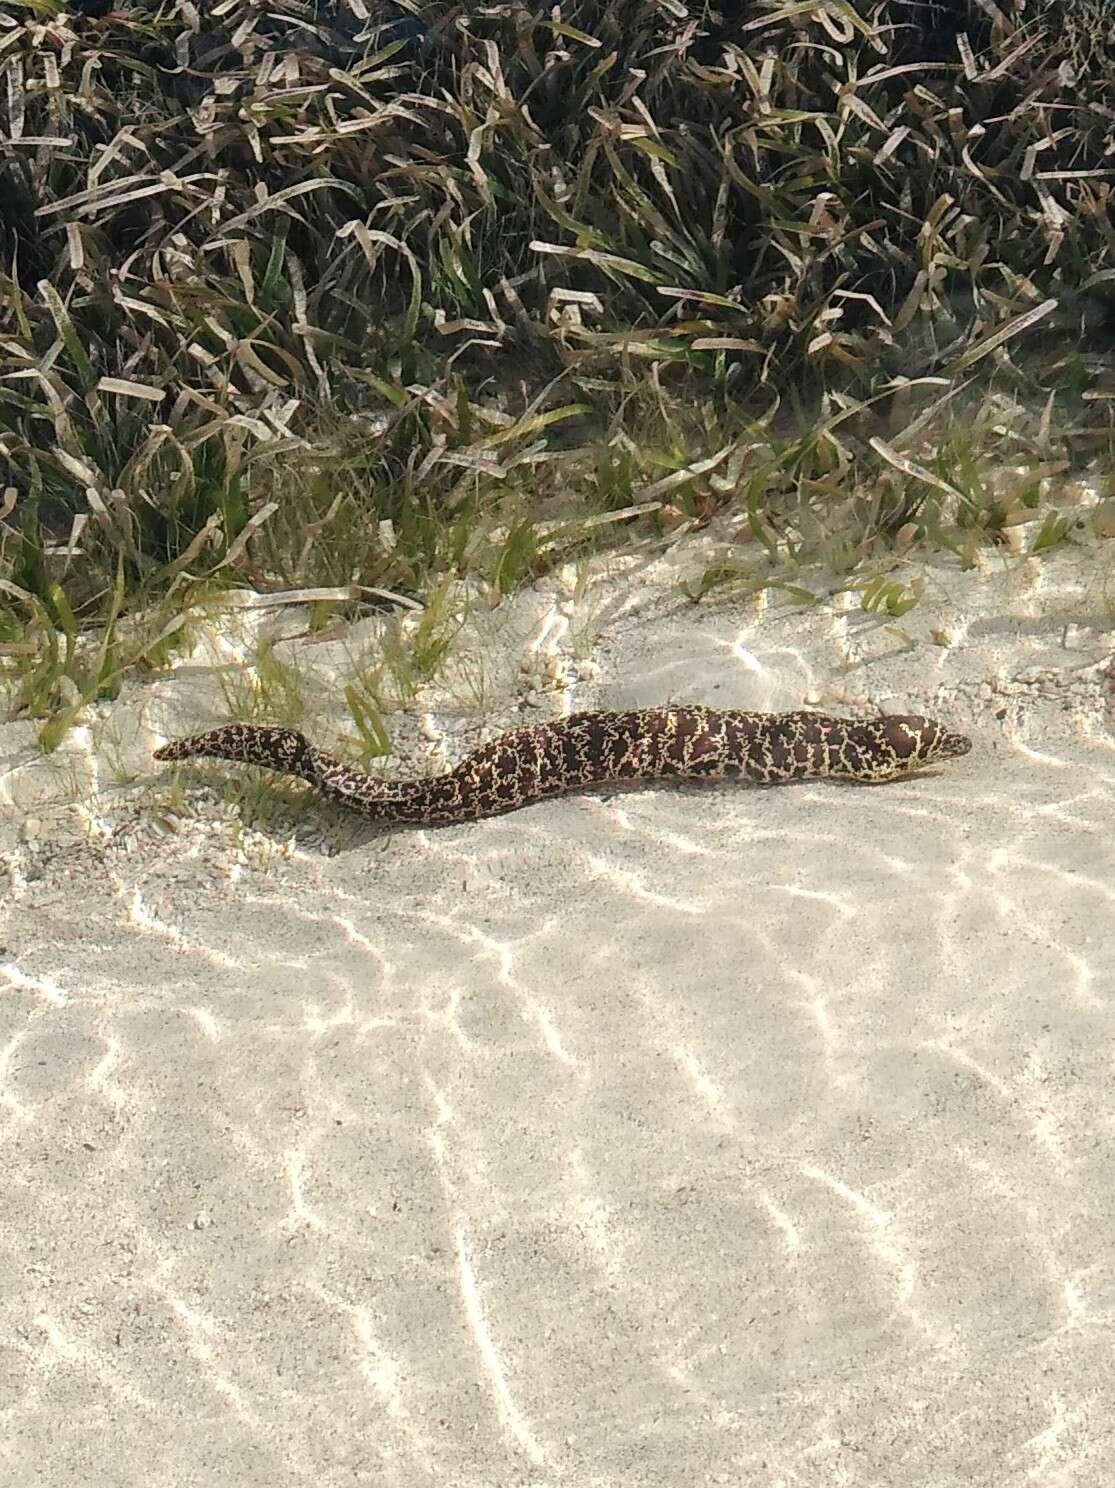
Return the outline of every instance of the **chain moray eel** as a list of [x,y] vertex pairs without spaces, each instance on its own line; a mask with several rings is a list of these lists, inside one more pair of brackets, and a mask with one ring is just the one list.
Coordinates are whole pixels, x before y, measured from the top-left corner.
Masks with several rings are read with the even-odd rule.
[[554,721],[513,729],[470,753],[448,772],[431,778],[395,782],[366,774],[315,748],[299,731],[236,723],[168,743],[155,751],[155,759],[173,761],[206,756],[259,766],[306,780],[324,796],[375,821],[425,825],[460,823],[497,815],[535,801],[600,784],[661,779],[705,780],[736,776],[763,784],[827,778],[874,784],[896,779],[939,761],[968,754],[972,741],[938,722],[918,716],[895,715],[869,720],[849,720],[811,711],[756,713],[682,705],[622,712],[585,711]]

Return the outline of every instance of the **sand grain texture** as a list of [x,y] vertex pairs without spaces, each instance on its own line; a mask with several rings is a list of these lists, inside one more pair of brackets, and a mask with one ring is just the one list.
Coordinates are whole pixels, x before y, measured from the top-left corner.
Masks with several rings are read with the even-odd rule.
[[[1111,877],[1115,754],[1102,732],[1107,681],[1028,705],[1026,738],[979,710],[979,671],[970,652],[931,685],[954,690],[956,723],[978,734],[970,757],[900,786],[664,789],[557,801],[465,829],[344,837],[333,857],[300,846],[265,863],[193,849],[191,836],[139,833],[130,851],[35,857],[49,824],[5,852],[10,886],[0,910],[0,1472],[12,1483],[135,1485],[671,1485],[676,1484],[1085,1485],[1115,1478],[1111,1307],[1115,1304],[1115,898]],[[734,684],[732,623],[701,613],[611,635],[614,706],[637,705],[677,668],[704,702],[781,707],[800,685],[786,652],[770,698]],[[880,637],[869,686],[911,666]],[[1106,643],[1099,631],[1065,666],[1100,666]]]

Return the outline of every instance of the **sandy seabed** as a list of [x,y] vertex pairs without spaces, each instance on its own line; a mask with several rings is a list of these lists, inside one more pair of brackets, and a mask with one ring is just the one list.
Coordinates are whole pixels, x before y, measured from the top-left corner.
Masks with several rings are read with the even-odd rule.
[[[918,609],[894,623],[832,603],[810,611],[688,605],[654,565],[609,571],[575,615],[557,583],[520,598],[476,643],[507,662],[491,681],[485,730],[582,706],[636,706],[671,698],[729,706],[930,712],[973,734],[971,756],[892,787],[662,788],[570,798],[458,829],[384,832],[303,802],[271,828],[236,831],[220,766],[181,772],[173,803],[150,746],[215,720],[222,645],[159,683],[134,687],[44,765],[24,723],[0,736],[0,1443],[0,1478],[15,1485],[538,1485],[1042,1485],[1115,1482],[1115,755],[1111,711],[1115,658],[1102,552],[958,570],[940,564]],[[476,721],[460,698],[435,691],[398,724],[402,767],[422,769],[471,745]],[[345,649],[317,648],[305,656],[334,724]],[[580,621],[593,632],[592,668],[571,659]]]

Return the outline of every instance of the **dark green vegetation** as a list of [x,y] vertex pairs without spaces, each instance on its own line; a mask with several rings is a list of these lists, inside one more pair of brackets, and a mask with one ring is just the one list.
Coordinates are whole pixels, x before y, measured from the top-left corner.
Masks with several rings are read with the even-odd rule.
[[714,6],[633,0],[470,6],[347,0],[185,6],[31,1],[0,13],[0,648],[20,675],[15,708],[52,719],[52,737],[87,699],[111,692],[128,666],[160,663],[188,605],[229,588],[318,587],[313,623],[383,587],[423,603],[453,575],[474,574],[503,595],[525,578],[612,542],[748,515],[705,583],[791,584],[817,561],[864,587],[869,605],[899,614],[911,595],[889,571],[918,542],[945,543],[965,558],[1027,516],[1041,519],[1030,548],[1050,547],[1071,529],[1049,506],[1050,482],[1109,452],[1115,223],[1115,11],[1101,0],[830,0]]

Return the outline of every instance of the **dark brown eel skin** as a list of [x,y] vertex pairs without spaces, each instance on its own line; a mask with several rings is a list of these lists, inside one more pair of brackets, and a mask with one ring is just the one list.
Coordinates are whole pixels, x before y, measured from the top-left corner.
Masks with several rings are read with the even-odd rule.
[[969,752],[972,741],[935,720],[897,714],[870,720],[850,720],[810,711],[755,713],[690,706],[668,706],[623,712],[584,711],[559,720],[513,729],[472,752],[446,773],[431,778],[394,782],[366,774],[315,748],[300,732],[268,726],[231,724],[166,744],[155,752],[155,759],[170,761],[211,757],[259,766],[304,779],[331,800],[378,822],[429,825],[467,822],[507,812],[535,801],[610,782],[651,781],[660,779],[709,780],[735,776],[766,785],[809,779],[832,779],[879,784]]

